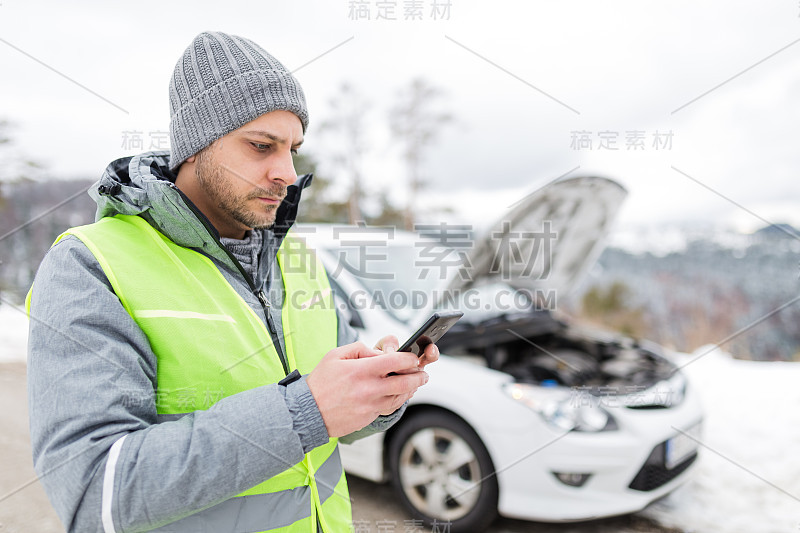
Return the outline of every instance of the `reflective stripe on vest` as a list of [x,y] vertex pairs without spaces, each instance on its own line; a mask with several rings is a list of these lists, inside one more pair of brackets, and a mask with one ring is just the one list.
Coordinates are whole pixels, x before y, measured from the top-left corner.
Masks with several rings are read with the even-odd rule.
[[[249,533],[266,527],[271,531],[298,531],[298,521],[307,521],[313,526],[311,520],[311,506],[307,504],[312,496],[310,486],[302,486],[297,488],[274,493],[252,495],[233,498],[183,519],[151,531],[159,533]],[[317,471],[319,496],[323,506],[332,496],[349,498],[346,492],[346,484],[338,451],[337,449]],[[336,475],[341,475],[339,484],[332,486],[318,480],[322,477],[329,478]],[[349,531],[350,523],[347,528],[334,531]]]
[[[158,388],[155,399],[159,421],[174,419],[188,412],[206,409],[224,397],[282,379],[286,373],[263,322],[223,276],[209,258],[193,250],[178,246],[138,216],[119,215],[66,231],[56,241],[71,233],[80,239],[96,257],[125,309],[144,331],[157,358]],[[335,438],[309,452],[300,463],[222,503],[164,527],[156,531],[188,532],[207,531],[222,532],[300,531],[316,533],[317,520],[326,532],[348,531],[351,526],[350,502]],[[285,302],[281,314],[288,366],[305,374],[310,373],[325,353],[337,345],[337,319],[327,275],[313,252],[291,234],[285,238],[277,254],[285,289]],[[211,524],[200,528],[199,522]]]

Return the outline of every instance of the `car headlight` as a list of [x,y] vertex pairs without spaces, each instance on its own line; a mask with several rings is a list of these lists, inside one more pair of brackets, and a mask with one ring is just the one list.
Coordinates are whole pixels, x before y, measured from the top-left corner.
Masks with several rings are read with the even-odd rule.
[[562,388],[550,387],[542,387],[534,385],[521,383],[511,383],[504,386],[505,392],[513,399],[522,403],[537,413],[548,423],[556,428],[567,431],[597,432],[617,429],[617,424],[611,415],[596,402],[588,402]]

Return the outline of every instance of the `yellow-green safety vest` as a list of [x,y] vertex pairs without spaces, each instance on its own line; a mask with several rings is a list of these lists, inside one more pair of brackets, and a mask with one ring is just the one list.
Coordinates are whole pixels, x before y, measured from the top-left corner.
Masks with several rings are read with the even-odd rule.
[[[55,243],[68,234],[77,236],[95,256],[125,309],[146,334],[157,359],[157,382],[156,405],[159,421],[175,419],[188,412],[206,409],[224,397],[280,380],[287,375],[264,323],[227,281],[208,257],[174,243],[139,216],[119,215],[71,229],[59,236]],[[213,522],[216,531],[233,533],[274,532],[317,532],[317,520],[325,532],[336,533],[350,530],[352,522],[349,494],[335,438],[309,452],[301,462],[224,502],[159,529],[163,532],[204,531],[203,523]],[[289,234],[276,253],[285,288],[285,302],[281,315],[288,366],[304,375],[311,371],[326,352],[337,346],[337,320],[329,281],[320,261],[303,242]]]

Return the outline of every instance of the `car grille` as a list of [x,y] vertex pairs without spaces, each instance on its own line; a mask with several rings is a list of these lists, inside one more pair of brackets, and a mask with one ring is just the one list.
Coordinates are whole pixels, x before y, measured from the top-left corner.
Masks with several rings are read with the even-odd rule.
[[671,469],[666,469],[665,462],[666,443],[662,443],[654,448],[644,465],[635,477],[629,486],[629,488],[640,491],[652,491],[670,482],[689,468],[697,458],[698,454],[696,452],[691,455]]

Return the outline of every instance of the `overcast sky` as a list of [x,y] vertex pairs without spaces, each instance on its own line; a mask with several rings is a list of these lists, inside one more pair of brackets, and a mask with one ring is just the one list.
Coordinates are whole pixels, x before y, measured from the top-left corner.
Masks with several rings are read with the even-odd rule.
[[[800,224],[800,151],[797,146],[800,129],[800,4],[796,1],[532,1],[418,0],[422,20],[405,18],[410,1],[295,0],[290,2],[133,2],[0,0],[0,117],[13,121],[19,151],[46,164],[52,176],[97,177],[111,160],[140,151],[123,140],[138,130],[146,151],[168,127],[167,84],[175,63],[192,38],[202,30],[221,30],[253,39],[293,70],[307,93],[311,120],[305,149],[321,155],[327,147],[314,130],[329,114],[329,100],[342,82],[350,82],[372,101],[369,134],[372,149],[366,167],[370,187],[386,188],[402,199],[402,169],[385,117],[399,90],[417,75],[446,92],[436,107],[453,115],[456,122],[442,129],[439,142],[431,148],[424,170],[430,184],[421,205],[429,220],[436,220],[439,207],[451,207],[462,220],[492,218],[529,191],[564,173],[602,175],[620,181],[631,192],[619,217],[619,227],[700,222],[752,230],[769,221]],[[356,19],[355,5],[371,18]]]

